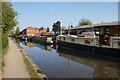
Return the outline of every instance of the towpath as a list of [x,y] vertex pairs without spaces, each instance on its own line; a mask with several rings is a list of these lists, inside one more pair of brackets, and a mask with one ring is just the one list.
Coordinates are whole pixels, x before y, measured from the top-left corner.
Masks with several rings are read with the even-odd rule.
[[28,73],[27,67],[24,61],[24,59],[21,52],[20,51],[16,44],[10,39],[9,40],[9,48],[8,52],[4,55],[4,60],[3,58],[5,65],[3,69],[3,76],[1,77],[6,78],[30,78],[29,71]]

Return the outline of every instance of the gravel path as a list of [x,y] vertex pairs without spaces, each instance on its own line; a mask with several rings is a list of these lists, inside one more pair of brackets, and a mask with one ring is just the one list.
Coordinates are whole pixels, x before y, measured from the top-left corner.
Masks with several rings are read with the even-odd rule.
[[30,78],[30,76],[25,63],[24,60],[24,59],[19,49],[15,43],[10,39],[9,40],[9,48],[8,52],[4,55],[4,61],[5,65],[3,69],[3,78]]

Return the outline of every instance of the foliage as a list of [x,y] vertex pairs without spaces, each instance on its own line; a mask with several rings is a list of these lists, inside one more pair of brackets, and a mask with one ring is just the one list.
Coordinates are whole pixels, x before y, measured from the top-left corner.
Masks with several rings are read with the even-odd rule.
[[55,32],[56,28],[56,23],[55,23],[51,26],[53,27],[52,30],[53,31]]
[[16,26],[18,22],[17,22],[15,17],[17,16],[17,11],[16,13],[12,7],[12,4],[9,2],[2,2],[2,25],[1,23],[2,31],[2,50],[3,52],[2,53],[6,52],[7,49],[6,49],[8,46],[8,32],[14,28],[14,26]]
[[20,33],[20,28],[18,26],[16,29],[16,34],[15,32],[16,35]]
[[14,28],[14,26],[16,26],[18,22],[17,22],[15,17],[17,16],[17,12],[13,10],[15,9],[12,8],[12,4],[9,2],[2,2],[2,32],[5,33],[6,33]]
[[47,32],[49,32],[50,31],[48,27],[47,28]]
[[78,26],[85,25],[91,25],[92,23],[90,20],[86,19],[81,19],[78,25]]
[[10,32],[9,30],[9,36],[14,36],[15,34],[15,32],[11,30]]
[[8,34],[7,33],[3,33],[2,36],[2,47],[3,49],[7,47],[8,45]]
[[53,31],[56,33],[56,32],[60,32],[61,28],[61,22],[60,21],[56,21],[58,22],[54,23],[52,27],[53,27],[52,30]]
[[39,30],[45,29],[44,28],[44,27],[40,27]]

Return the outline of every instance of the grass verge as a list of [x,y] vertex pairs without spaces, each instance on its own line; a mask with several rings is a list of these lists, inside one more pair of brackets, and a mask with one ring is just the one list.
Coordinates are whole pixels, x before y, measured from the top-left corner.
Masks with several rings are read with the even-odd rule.
[[2,50],[2,51],[3,56],[6,52],[7,53],[9,47],[8,46]]
[[7,33],[2,33],[2,35],[1,39],[2,37],[1,41],[2,39],[1,44],[2,44],[1,48],[2,52],[0,54],[0,69],[1,71],[3,66],[4,68],[4,63],[3,58],[5,53],[7,53],[9,47],[8,44],[9,44],[8,41],[8,37]]
[[[1,60],[0,63],[1,61],[0,66],[1,66],[0,69],[2,72],[2,68],[6,65],[5,64],[3,60],[5,52],[6,54],[9,48],[9,46],[5,47],[7,48],[2,49],[2,55],[0,55]],[[1,57],[2,57],[2,58],[1,59]]]
[[24,58],[24,60],[26,64],[28,71],[32,79],[33,78],[40,78],[38,75],[37,71],[35,70],[31,63],[25,56],[22,50],[20,50]]

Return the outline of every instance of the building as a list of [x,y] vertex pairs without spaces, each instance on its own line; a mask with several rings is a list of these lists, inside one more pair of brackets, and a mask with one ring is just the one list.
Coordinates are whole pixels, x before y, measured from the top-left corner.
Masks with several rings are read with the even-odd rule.
[[35,28],[35,32],[34,35],[40,35],[40,31],[39,28]]
[[44,33],[42,34],[44,35],[54,35],[54,32],[46,32]]
[[40,28],[35,28],[31,26],[26,28],[22,31],[21,30],[21,35],[27,36],[31,36],[40,35],[49,34],[50,35],[54,33],[50,32],[47,32],[47,29],[46,28],[38,29]]
[[39,34],[40,32],[40,35],[42,35],[47,32],[47,29],[46,28],[42,28],[44,29],[40,30]]
[[35,34],[35,27],[34,29],[31,25],[30,27],[24,29],[21,33],[21,35],[28,36],[34,36]]

